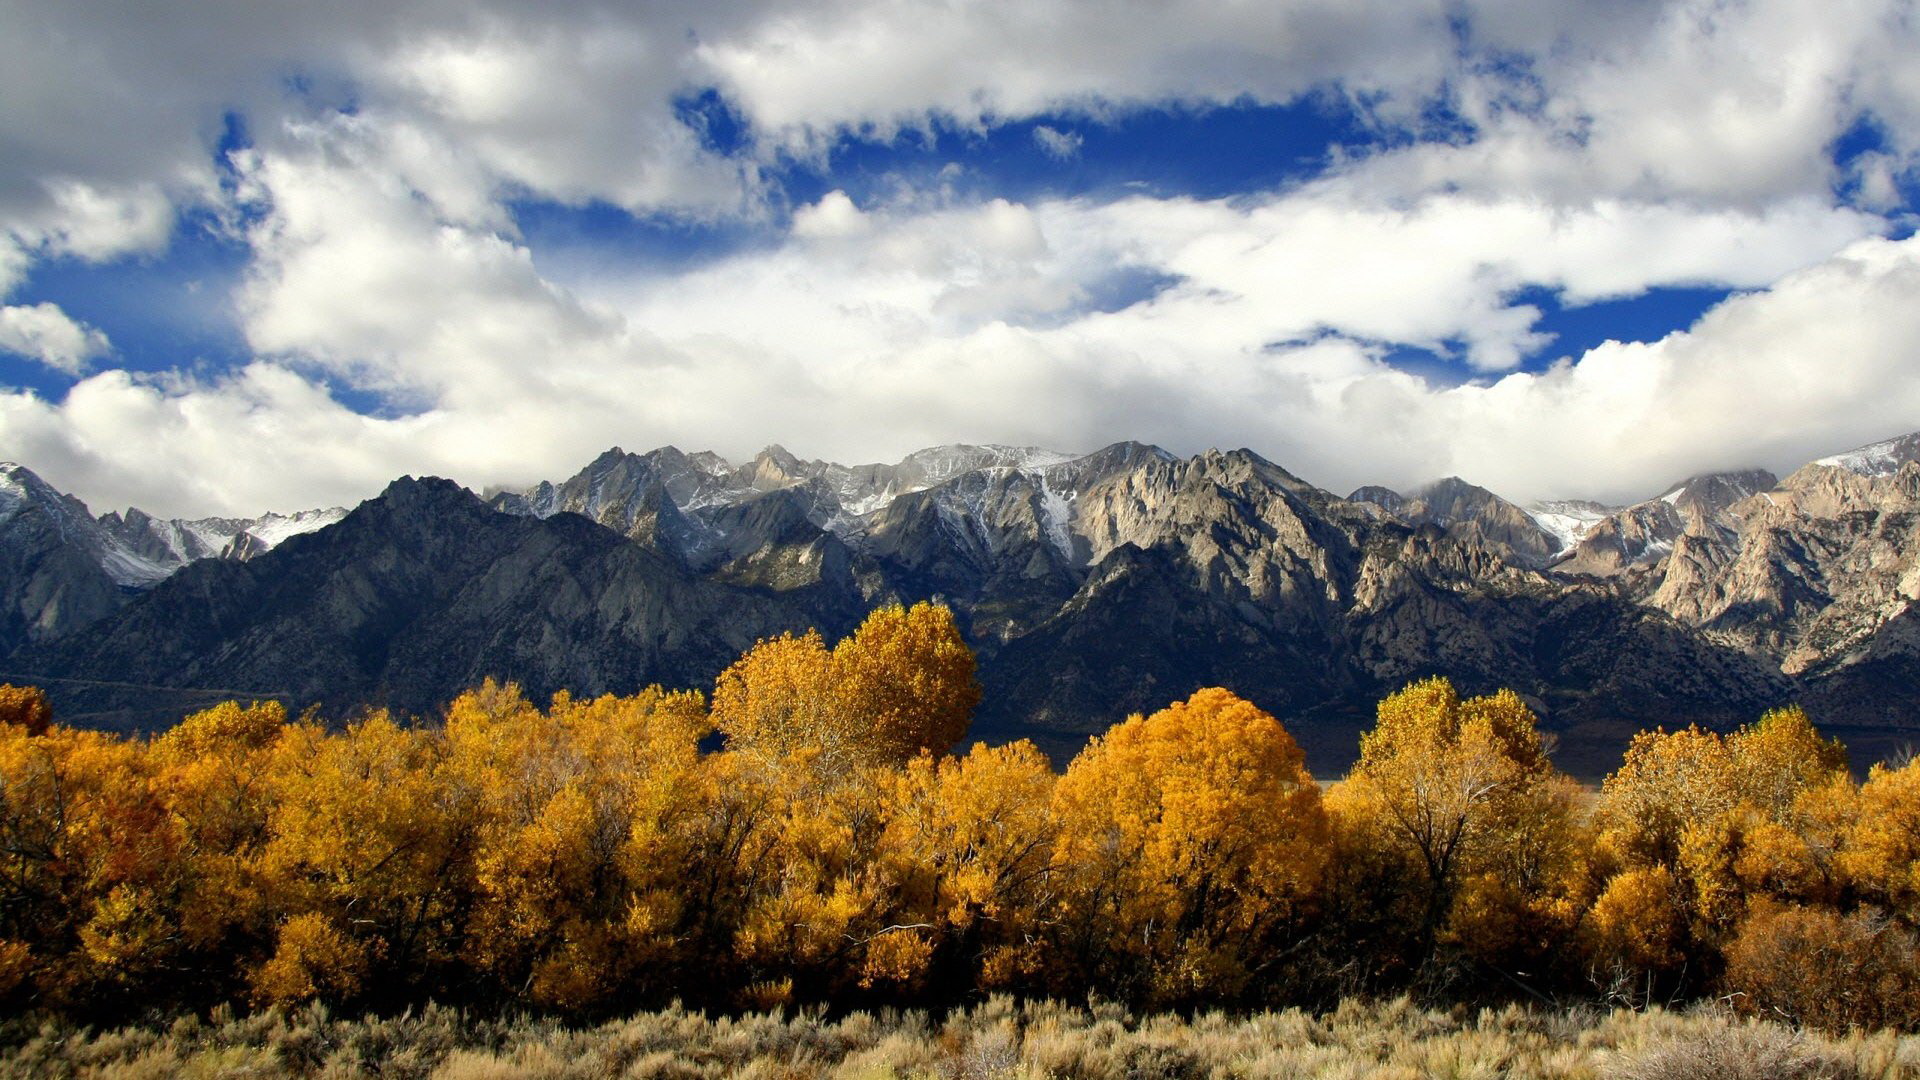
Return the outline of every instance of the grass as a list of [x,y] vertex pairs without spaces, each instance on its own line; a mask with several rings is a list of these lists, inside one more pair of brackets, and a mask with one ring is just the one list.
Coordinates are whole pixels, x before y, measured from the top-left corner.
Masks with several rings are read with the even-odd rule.
[[1418,1078],[1595,1078],[1599,1080],[1823,1080],[1920,1076],[1920,1037],[1883,1032],[1835,1039],[1700,1008],[1688,1012],[1421,1008],[1407,1001],[1347,1002],[1332,1012],[1132,1017],[1116,1006],[1016,1002],[998,998],[937,1021],[919,1012],[855,1013],[832,1021],[814,1012],[712,1018],[675,1008],[587,1027],[528,1017],[488,1018],[438,1006],[396,1017],[342,1018],[319,1006],[240,1017],[224,1014],[102,1031],[15,1019],[0,1028],[0,1077],[122,1080],[208,1077],[419,1078],[423,1080],[500,1080],[627,1077],[636,1080],[699,1080],[732,1076],[762,1080],[880,1080],[905,1076],[934,1080],[1155,1080],[1163,1078],[1414,1080]]

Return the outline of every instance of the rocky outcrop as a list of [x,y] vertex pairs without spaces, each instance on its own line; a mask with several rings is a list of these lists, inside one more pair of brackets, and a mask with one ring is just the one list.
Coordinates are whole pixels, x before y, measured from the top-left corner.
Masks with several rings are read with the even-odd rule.
[[255,519],[157,519],[136,508],[95,518],[83,502],[54,488],[28,469],[15,463],[0,463],[0,606],[0,656],[24,644],[61,637],[91,625],[192,561],[209,557],[242,561],[264,552],[284,538],[324,527],[346,515],[344,510],[310,511],[290,516],[271,513]]
[[1682,559],[1696,561],[1725,555],[1740,533],[1739,507],[1756,493],[1772,490],[1778,479],[1765,469],[1700,475],[1675,484],[1658,497],[1615,511],[1587,527],[1579,541],[1555,567],[1561,574],[1612,577],[1659,564],[1683,545],[1689,549]]
[[1456,477],[1447,477],[1406,496],[1378,486],[1362,487],[1349,495],[1349,501],[1372,503],[1389,515],[1410,525],[1432,524],[1463,538],[1475,540],[1498,551],[1516,564],[1536,568],[1547,567],[1564,548],[1562,540],[1527,511],[1483,488]]

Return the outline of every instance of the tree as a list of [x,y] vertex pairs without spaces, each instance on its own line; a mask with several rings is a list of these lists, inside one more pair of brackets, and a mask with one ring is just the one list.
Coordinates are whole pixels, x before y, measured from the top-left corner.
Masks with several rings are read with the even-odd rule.
[[1852,804],[1852,784],[1846,773],[1844,747],[1819,735],[1802,709],[1795,707],[1772,710],[1727,737],[1692,726],[1682,731],[1642,733],[1633,739],[1621,768],[1605,780],[1596,813],[1604,852],[1617,868],[1638,871],[1661,865],[1673,871],[1696,945],[1712,947],[1726,939],[1756,896],[1806,900],[1833,899],[1838,887],[1833,865],[1843,826],[1834,813]]
[[1059,831],[1052,862],[1064,896],[1058,960],[1085,956],[1094,976],[1118,990],[1163,1003],[1243,994],[1261,968],[1279,956],[1318,894],[1327,849],[1328,823],[1319,794],[1294,740],[1272,716],[1223,689],[1212,687],[1146,717],[1135,716],[1094,741],[1073,761],[1054,789],[1053,808]]
[[1412,684],[1378,704],[1376,726],[1361,739],[1361,757],[1332,798],[1350,841],[1402,862],[1411,870],[1415,894],[1408,898],[1418,912],[1410,946],[1417,959],[1447,937],[1447,923],[1466,881],[1479,875],[1478,898],[1485,903],[1496,889],[1512,892],[1512,899],[1530,905],[1539,891],[1562,885],[1565,875],[1549,861],[1565,850],[1571,795],[1550,766],[1531,711],[1510,689],[1463,701],[1446,678],[1434,678]]
[[504,993],[523,992],[540,1004],[578,1008],[597,1004],[655,971],[664,976],[674,961],[686,903],[681,878],[691,857],[689,828],[700,778],[699,740],[710,730],[704,702],[696,692],[666,693],[655,686],[627,698],[608,695],[588,702],[558,694],[545,714],[524,700],[516,687],[487,682],[449,706],[447,773],[476,799],[475,899],[466,926],[466,957]]
[[962,640],[948,608],[920,602],[909,609],[894,605],[876,609],[854,633],[829,652],[817,632],[763,640],[717,678],[713,699],[713,720],[735,749],[771,764],[807,751],[814,769],[837,776],[860,764],[905,763],[923,749],[943,754],[959,741],[980,698],[973,654]]
[[1784,905],[1764,900],[1749,914],[1728,946],[1724,982],[1729,998],[1741,1011],[1845,1033],[1853,1029],[1910,1028],[1920,1020],[1920,942],[1911,930],[1873,911],[1843,914],[1829,908]]
[[1588,922],[1589,950],[1606,969],[1622,974],[1663,971],[1679,966],[1686,958],[1686,909],[1679,885],[1668,866],[1658,865],[1630,869],[1614,876],[1592,906]]
[[865,755],[875,761],[906,762],[922,751],[945,754],[963,738],[982,693],[975,676],[975,657],[961,636],[948,607],[921,602],[905,609],[896,604],[879,608],[833,650],[833,668],[839,702],[866,742]]
[[987,989],[1013,989],[1039,975],[1045,959],[1036,942],[1052,913],[1051,855],[1056,833],[1049,806],[1055,779],[1046,757],[1028,741],[997,747],[976,745],[964,759],[922,754],[885,780],[886,820],[879,856],[902,896],[899,924],[916,928],[895,933],[924,934],[937,951],[928,954],[928,964],[964,965],[965,984]]
[[285,708],[277,702],[225,703],[189,716],[151,743],[148,755],[153,772],[152,785],[179,843],[184,875],[178,920],[180,929],[206,977],[225,976],[234,956],[258,950],[275,934],[262,880],[260,857],[269,837],[268,823],[273,799],[267,775],[273,751],[287,723]]
[[1897,768],[1876,764],[1858,793],[1858,809],[1846,832],[1838,861],[1844,874],[1865,899],[1884,906],[1910,927],[1920,927],[1920,759]]
[[[411,984],[431,987],[460,950],[458,912],[472,892],[471,863],[475,830],[474,793],[445,768],[446,740],[440,731],[402,727],[383,711],[375,711],[335,736],[310,723],[289,725],[278,740],[266,771],[271,796],[270,839],[261,852],[261,870],[278,911],[290,917],[314,912],[327,922],[303,924],[298,940],[303,955],[366,957],[369,986],[391,993]],[[274,980],[257,971],[251,976],[257,987],[299,985],[298,979]],[[351,937],[352,950],[334,949],[330,931]],[[314,985],[344,985],[327,977]]]
[[31,735],[45,734],[51,724],[52,711],[43,691],[37,687],[0,684],[0,725],[10,725],[19,727]]
[[1796,705],[1767,711],[1759,720],[1736,731],[1727,741],[1734,765],[1733,783],[1739,800],[1754,806],[1776,820],[1788,816],[1801,794],[1847,774],[1846,748],[1836,739],[1822,738],[1803,709]]
[[55,1006],[101,1006],[125,998],[170,964],[181,945],[176,918],[182,871],[175,836],[153,791],[142,745],[110,735],[55,727],[36,737],[20,724],[0,725],[0,954],[17,977],[23,964],[32,970],[32,990]]
[[1662,730],[1637,733],[1630,742],[1621,767],[1605,779],[1596,812],[1601,844],[1616,860],[1629,867],[1655,865],[1678,866],[1683,833],[1694,822],[1718,819],[1739,801],[1735,784],[1736,764],[1721,736],[1695,727],[1669,733]]
[[761,641],[717,677],[712,700],[712,720],[727,737],[729,747],[771,765],[803,749],[811,750],[835,769],[847,767],[858,757],[858,734],[836,697],[831,655],[816,630],[797,637],[790,634]]

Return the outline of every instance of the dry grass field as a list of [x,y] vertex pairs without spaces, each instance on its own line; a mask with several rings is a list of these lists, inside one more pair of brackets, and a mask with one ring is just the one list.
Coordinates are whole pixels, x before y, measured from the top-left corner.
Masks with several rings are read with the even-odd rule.
[[654,1080],[748,1077],[772,1080],[927,1078],[934,1080],[1154,1080],[1158,1078],[1376,1078],[1564,1078],[1568,1080],[1799,1080],[1920,1076],[1920,1037],[1882,1033],[1833,1038],[1699,1007],[1685,1012],[1504,1009],[1426,1009],[1402,999],[1372,1003],[1350,1001],[1332,1012],[1131,1016],[1117,1006],[1018,1003],[1002,997],[936,1021],[919,1012],[850,1015],[833,1020],[812,1012],[713,1018],[675,1008],[585,1027],[532,1018],[489,1019],[438,1006],[393,1018],[338,1018],[319,1005],[244,1017],[181,1018],[166,1026],[98,1030],[12,1021],[0,1051],[0,1076],[142,1080],[182,1077],[420,1078],[424,1080],[552,1080],[621,1077]]

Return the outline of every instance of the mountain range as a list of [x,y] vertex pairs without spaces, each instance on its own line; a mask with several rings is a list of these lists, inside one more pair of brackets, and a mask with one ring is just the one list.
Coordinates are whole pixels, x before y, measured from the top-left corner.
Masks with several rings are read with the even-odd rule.
[[1559,740],[1563,767],[1592,776],[1612,766],[1631,731],[1657,724],[1734,725],[1771,706],[1799,700],[1866,759],[1892,752],[1920,733],[1920,619],[1920,433],[1810,463],[1783,479],[1761,470],[1695,476],[1631,507],[1568,500],[1521,506],[1455,477],[1407,493],[1369,486],[1339,498],[1246,449],[1185,457],[1129,442],[1079,456],[1004,446],[944,446],[873,466],[804,460],[776,446],[739,465],[710,453],[608,451],[566,481],[480,495],[445,480],[403,478],[357,508],[251,519],[160,520],[135,510],[98,517],[18,464],[0,467],[0,638],[7,678],[41,681],[68,722],[152,730],[220,696],[271,696],[337,716],[376,703],[424,716],[486,674],[518,680],[532,693],[628,691],[651,682],[701,687],[755,639],[807,626],[842,635],[879,602],[935,598],[952,605],[979,657],[986,697],[974,727],[982,738],[1034,737],[1058,757],[1126,715],[1219,683],[1283,717],[1322,770],[1344,765],[1377,697],[1413,677],[1446,673],[1467,691],[1509,685],[1530,699]]

